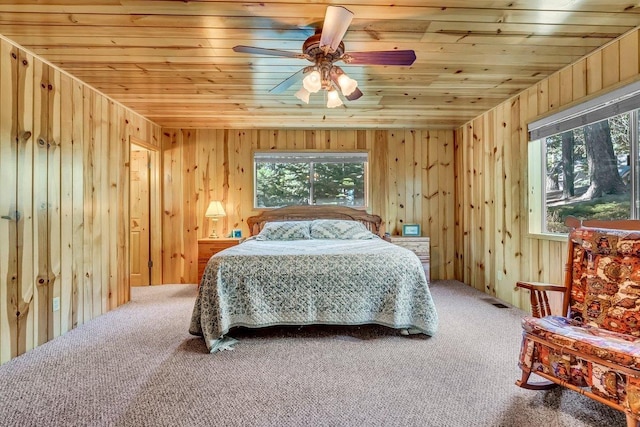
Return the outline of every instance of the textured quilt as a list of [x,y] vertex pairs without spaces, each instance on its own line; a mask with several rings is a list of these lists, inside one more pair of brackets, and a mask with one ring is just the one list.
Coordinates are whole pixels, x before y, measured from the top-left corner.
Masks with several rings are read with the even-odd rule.
[[436,333],[438,319],[421,262],[413,252],[379,239],[365,240],[324,240],[260,241],[253,239],[218,253],[210,259],[203,276],[193,311],[190,327],[190,334],[203,336],[209,349],[212,353],[224,348],[228,342],[225,336],[231,328],[238,326],[257,327],[280,325],[336,324],[345,325],[377,324],[400,329],[409,329],[429,335]]

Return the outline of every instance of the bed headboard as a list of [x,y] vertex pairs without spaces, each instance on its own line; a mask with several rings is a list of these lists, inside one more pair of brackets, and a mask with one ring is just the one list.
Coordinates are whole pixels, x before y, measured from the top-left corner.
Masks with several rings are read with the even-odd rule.
[[248,217],[247,222],[250,232],[252,236],[257,235],[262,229],[266,222],[293,220],[334,219],[339,219],[354,220],[363,223],[368,230],[377,235],[381,235],[382,218],[377,215],[368,214],[364,211],[343,206],[288,206],[265,211],[259,215]]

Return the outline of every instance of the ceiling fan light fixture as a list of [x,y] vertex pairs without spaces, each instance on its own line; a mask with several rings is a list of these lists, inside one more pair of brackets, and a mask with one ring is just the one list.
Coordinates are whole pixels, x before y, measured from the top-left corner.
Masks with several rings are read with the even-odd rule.
[[334,108],[343,105],[343,103],[336,89],[332,89],[327,92],[327,108]]
[[352,94],[358,86],[358,82],[345,74],[340,74],[337,80],[343,95],[348,96]]
[[303,85],[304,89],[310,93],[316,93],[321,89],[322,85],[322,79],[319,70],[314,70],[308,74],[303,80]]
[[310,95],[309,91],[303,87],[302,87],[295,93],[295,97],[304,102],[307,104],[309,103]]

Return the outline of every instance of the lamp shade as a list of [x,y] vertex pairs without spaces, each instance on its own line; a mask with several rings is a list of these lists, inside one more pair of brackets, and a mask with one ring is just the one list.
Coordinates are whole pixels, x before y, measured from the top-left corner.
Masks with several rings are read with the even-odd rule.
[[295,94],[296,97],[307,104],[309,103],[310,95],[310,93],[303,87],[299,89]]
[[318,70],[314,70],[308,74],[303,80],[303,87],[310,93],[316,93],[321,89],[322,85],[322,78]]
[[330,108],[334,108],[343,105],[343,103],[338,94],[337,90],[333,89],[332,89],[328,91],[327,96],[327,107]]
[[338,83],[344,96],[349,96],[354,92],[357,87],[357,81],[351,78],[345,74],[340,74],[338,78]]
[[205,217],[214,218],[222,217],[226,216],[226,214],[220,201],[211,201],[206,211],[205,216]]

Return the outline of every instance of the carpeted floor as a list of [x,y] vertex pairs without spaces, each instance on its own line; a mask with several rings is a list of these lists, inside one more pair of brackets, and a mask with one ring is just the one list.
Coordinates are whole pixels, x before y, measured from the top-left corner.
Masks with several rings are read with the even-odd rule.
[[241,340],[235,350],[209,355],[202,340],[187,333],[196,287],[192,285],[171,285],[132,289],[132,302],[102,316],[0,367],[0,425],[20,426],[364,426],[625,426],[623,414],[569,390],[529,391],[513,385],[518,376],[517,357],[520,341],[520,309],[495,307],[489,297],[456,281],[437,281],[431,285],[440,319],[440,330],[435,337],[402,337],[392,330],[377,326],[280,328],[236,331],[233,336]]

